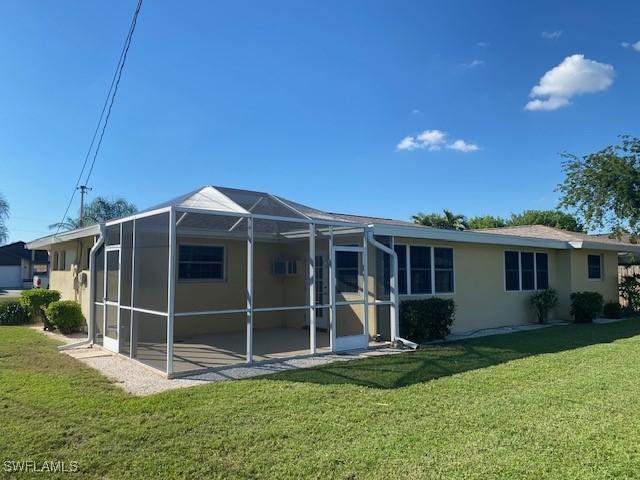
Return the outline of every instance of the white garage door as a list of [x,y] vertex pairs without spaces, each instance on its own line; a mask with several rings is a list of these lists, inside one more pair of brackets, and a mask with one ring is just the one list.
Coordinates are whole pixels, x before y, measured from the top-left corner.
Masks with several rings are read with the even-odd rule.
[[22,285],[22,279],[21,270],[20,266],[0,266],[0,288],[20,288]]

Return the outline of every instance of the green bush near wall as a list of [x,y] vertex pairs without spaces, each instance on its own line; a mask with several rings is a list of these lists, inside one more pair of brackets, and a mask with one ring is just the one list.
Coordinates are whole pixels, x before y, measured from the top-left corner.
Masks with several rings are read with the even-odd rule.
[[55,290],[39,289],[33,289],[29,290],[21,291],[21,302],[27,309],[33,321],[43,321],[45,328],[50,328],[50,325],[45,314],[45,310],[50,303],[60,300],[61,296],[60,292]]
[[401,302],[400,309],[400,336],[408,339],[417,343],[441,339],[450,333],[450,329],[454,321],[455,309],[455,304],[452,299],[431,298],[422,300],[408,300]]
[[602,295],[598,292],[585,291],[581,292],[575,292],[570,295],[571,305],[570,314],[573,316],[576,323],[590,323],[602,312],[604,300]]
[[612,319],[617,319],[621,318],[622,314],[622,307],[619,302],[615,301],[610,301],[605,303],[603,309],[603,314],[605,318]]
[[78,302],[69,300],[51,302],[46,309],[46,315],[50,324],[61,332],[67,334],[79,330],[85,322],[85,319],[82,313],[80,304]]
[[11,298],[9,299],[0,299],[0,325],[15,325],[30,323],[30,315],[28,310],[18,298]]

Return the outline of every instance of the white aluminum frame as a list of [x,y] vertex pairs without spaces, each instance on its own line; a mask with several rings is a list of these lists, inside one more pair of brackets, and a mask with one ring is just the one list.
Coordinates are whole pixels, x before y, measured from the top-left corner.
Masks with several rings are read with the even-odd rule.
[[[397,280],[397,262],[392,261],[391,283],[392,287],[391,299],[383,302],[369,300],[369,246],[381,248],[368,240],[371,227],[361,224],[348,222],[315,220],[294,209],[276,197],[270,197],[303,218],[275,216],[231,211],[227,212],[185,207],[169,206],[106,222],[104,227],[120,224],[122,243],[122,225],[126,222],[133,222],[132,268],[131,277],[131,306],[120,305],[121,283],[118,275],[118,333],[120,326],[120,309],[131,311],[130,334],[131,346],[129,356],[133,358],[137,357],[134,329],[134,311],[164,317],[167,321],[167,346],[166,376],[174,376],[173,362],[174,346],[174,326],[176,317],[229,314],[245,314],[247,318],[246,332],[247,336],[246,363],[253,363],[254,312],[293,311],[307,311],[309,319],[309,354],[317,353],[316,308],[328,308],[330,340],[330,350],[335,351],[350,348],[366,347],[368,343],[369,323],[369,305],[390,304],[392,311],[392,333],[394,337],[397,330]],[[246,308],[181,312],[175,312],[175,291],[177,279],[177,227],[188,213],[234,217],[247,220],[247,299]],[[309,249],[307,286],[308,290],[308,301],[306,305],[271,307],[254,307],[254,258],[255,242],[254,219],[304,224],[309,228],[291,233],[291,240],[308,237]],[[135,307],[136,257],[136,240],[137,220],[169,212],[169,250],[167,312]],[[351,251],[360,253],[362,264],[359,274],[363,276],[361,298],[354,300],[336,301],[335,251]],[[336,337],[336,323],[337,307],[343,305],[362,305],[364,310],[362,334],[343,338],[357,341],[346,345],[346,341]],[[315,261],[316,238],[319,231],[328,235],[329,246],[326,256],[326,271],[330,303],[319,305],[315,298],[316,268]],[[348,246],[336,245],[334,239],[336,235],[355,235],[362,235],[362,246]],[[109,251],[119,249],[119,269],[121,260],[121,245],[108,247]],[[103,328],[106,317],[107,304],[98,302],[93,302],[103,305]],[[106,274],[107,245],[105,246],[105,278]],[[229,263],[225,260],[225,275]]]
[[[537,264],[537,254],[545,254],[547,257],[547,284],[549,288],[551,286],[549,281],[551,277],[549,257],[549,252],[543,252],[527,250],[504,249],[502,255],[503,290],[506,293],[527,293],[541,291],[538,287]],[[506,284],[506,265],[505,256],[506,252],[513,252],[518,253],[518,273],[519,277],[518,282],[518,290],[508,290]],[[522,287],[522,265],[521,254],[524,253],[532,253],[534,257],[533,264],[534,270],[534,290],[524,290]]]

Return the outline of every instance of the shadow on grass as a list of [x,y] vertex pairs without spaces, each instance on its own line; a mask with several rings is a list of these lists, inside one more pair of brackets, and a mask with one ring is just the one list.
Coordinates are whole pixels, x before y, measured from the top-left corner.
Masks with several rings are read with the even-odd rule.
[[620,339],[629,338],[640,334],[640,319],[630,319],[610,324],[577,324],[516,333],[490,336],[442,344],[424,346],[417,351],[335,363],[312,368],[289,371],[263,377],[264,379],[323,384],[350,384],[383,389],[393,389],[507,362],[513,360],[541,354],[559,352],[597,344],[613,342]]

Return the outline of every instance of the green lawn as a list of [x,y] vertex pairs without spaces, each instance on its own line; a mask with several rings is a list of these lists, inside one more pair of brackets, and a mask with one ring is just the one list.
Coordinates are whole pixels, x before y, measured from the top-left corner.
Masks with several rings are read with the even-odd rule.
[[[627,320],[610,325],[574,325],[428,347],[416,352],[330,365],[249,380],[218,383],[141,398],[128,396],[91,369],[54,349],[57,343],[26,327],[0,327],[0,460],[59,460],[79,462],[82,478],[420,478],[539,478],[575,479],[636,478],[640,471],[640,320]],[[40,473],[37,478],[53,478]]]

